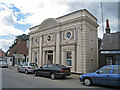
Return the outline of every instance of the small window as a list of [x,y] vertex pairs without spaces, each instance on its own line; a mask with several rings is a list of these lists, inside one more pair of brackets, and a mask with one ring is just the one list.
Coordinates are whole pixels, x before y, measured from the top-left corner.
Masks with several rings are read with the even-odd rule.
[[23,63],[22,66],[25,66],[26,63]]
[[120,74],[120,66],[115,66],[114,65],[112,74]]
[[37,66],[37,64],[35,63],[31,63],[28,65],[33,66]]
[[47,68],[47,65],[46,64],[41,67],[43,68]]
[[67,32],[67,38],[71,38],[71,32]]
[[48,68],[52,69],[54,67],[52,65],[48,65]]
[[66,68],[66,66],[58,64],[55,66],[58,66],[60,68]]
[[67,58],[66,62],[67,66],[72,66],[72,52],[71,51],[67,51],[66,54],[67,54]]
[[25,63],[25,66],[28,66],[28,63]]
[[112,65],[113,57],[111,56],[107,56],[105,57],[106,61],[106,65]]
[[70,40],[71,39],[73,35],[71,30],[69,30],[65,32],[64,36],[66,40]]
[[108,66],[104,67],[100,70],[99,71],[100,74],[110,74],[111,72],[111,66]]
[[36,37],[35,41],[36,45],[38,43],[38,39]]
[[71,59],[72,58],[71,54],[72,55],[71,51],[68,51],[67,54],[67,59]]
[[12,59],[9,60],[12,62]]
[[50,34],[47,38],[48,41],[51,41],[51,37]]

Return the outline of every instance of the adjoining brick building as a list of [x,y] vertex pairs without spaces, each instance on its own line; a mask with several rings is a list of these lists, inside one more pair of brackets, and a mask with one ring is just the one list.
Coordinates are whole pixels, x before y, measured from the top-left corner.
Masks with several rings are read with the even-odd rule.
[[1,49],[0,50],[0,60],[3,60],[5,56],[5,52]]
[[29,50],[29,56],[30,62],[35,62],[40,66],[44,64],[51,63],[56,64],[60,64],[65,65],[69,67],[71,67],[72,72],[81,73],[91,72],[95,71],[98,67],[98,45],[97,26],[98,28],[97,20],[92,14],[85,9],[81,10],[79,10],[75,12],[56,18],[50,18],[45,20],[39,25],[30,28],[30,31],[29,36],[30,34],[29,43],[30,41]]
[[[28,62],[28,41],[29,37],[30,36],[27,36],[28,38],[27,40],[23,40],[22,38],[18,38],[18,40],[16,44],[11,48],[7,51],[7,60],[9,65],[14,65],[12,66],[17,65],[15,66],[22,64],[24,62]],[[24,35],[23,35],[23,36],[27,37]]]

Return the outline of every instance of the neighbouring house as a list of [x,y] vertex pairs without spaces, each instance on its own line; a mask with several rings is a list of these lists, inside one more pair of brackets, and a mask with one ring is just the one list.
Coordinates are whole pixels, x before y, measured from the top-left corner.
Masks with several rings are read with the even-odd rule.
[[106,20],[106,33],[104,35],[101,46],[100,51],[100,64],[99,62],[100,67],[104,66],[105,65],[120,65],[120,32],[112,33],[110,33],[110,29],[108,20]]
[[100,69],[100,48],[102,43],[102,39],[100,38],[98,38],[98,56],[99,66],[98,66]]
[[0,60],[3,60],[5,56],[5,52],[1,49],[0,50]]
[[9,65],[17,66],[18,65],[22,64],[24,62],[28,62],[28,53],[29,45],[28,47],[29,41],[28,43],[29,38],[29,35],[26,35],[25,34],[17,36],[17,38],[14,43],[9,49],[7,52],[7,61]]
[[57,18],[49,18],[45,20],[39,25],[30,28],[30,31],[29,36],[30,34],[29,43],[29,56],[30,62],[35,62],[40,66],[44,64],[60,64],[65,65],[71,68],[71,71],[77,73],[83,73],[92,72],[98,69],[99,62],[98,61],[98,40],[97,29],[99,25],[97,23],[97,18],[95,17],[89,12],[85,9],[81,10],[79,10]]

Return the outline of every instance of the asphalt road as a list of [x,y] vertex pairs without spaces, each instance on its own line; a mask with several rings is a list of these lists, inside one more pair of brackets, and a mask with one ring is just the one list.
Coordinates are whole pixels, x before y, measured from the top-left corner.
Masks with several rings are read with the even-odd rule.
[[71,76],[66,78],[67,79],[59,79],[51,80],[50,78],[46,77],[39,77],[41,76],[35,77],[34,74],[27,74],[27,75],[24,73],[16,73],[18,72],[12,69],[4,69],[6,68],[2,69],[2,88],[93,88],[98,89],[96,88],[102,89],[109,90],[114,88],[112,88],[101,86],[96,85],[94,86],[88,86],[90,87],[85,86],[80,82],[78,78],[80,77],[77,74],[76,76],[74,75]]

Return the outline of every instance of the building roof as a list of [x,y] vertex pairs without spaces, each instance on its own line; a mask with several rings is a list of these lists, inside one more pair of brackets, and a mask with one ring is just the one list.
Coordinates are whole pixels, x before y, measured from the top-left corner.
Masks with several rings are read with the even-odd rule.
[[[69,13],[65,15],[61,16],[57,18],[49,18],[45,20],[40,24],[32,27],[28,29],[31,30],[35,28],[39,27],[39,29],[51,26],[53,26],[57,25],[62,22],[67,21],[74,18],[87,16],[88,17],[92,20],[96,22],[97,22],[97,18],[91,14],[88,10],[84,9],[80,10],[78,10],[71,13]],[[82,12],[84,13],[81,13]],[[68,19],[68,17],[69,17],[69,18]]]
[[120,32],[116,32],[118,33],[114,33],[104,34],[103,40],[101,46],[100,50],[120,50]]
[[12,57],[14,53],[15,54],[23,54],[28,55],[28,52],[27,41],[21,41],[19,40],[17,44],[12,48],[9,50],[7,51],[9,52],[7,56]]

